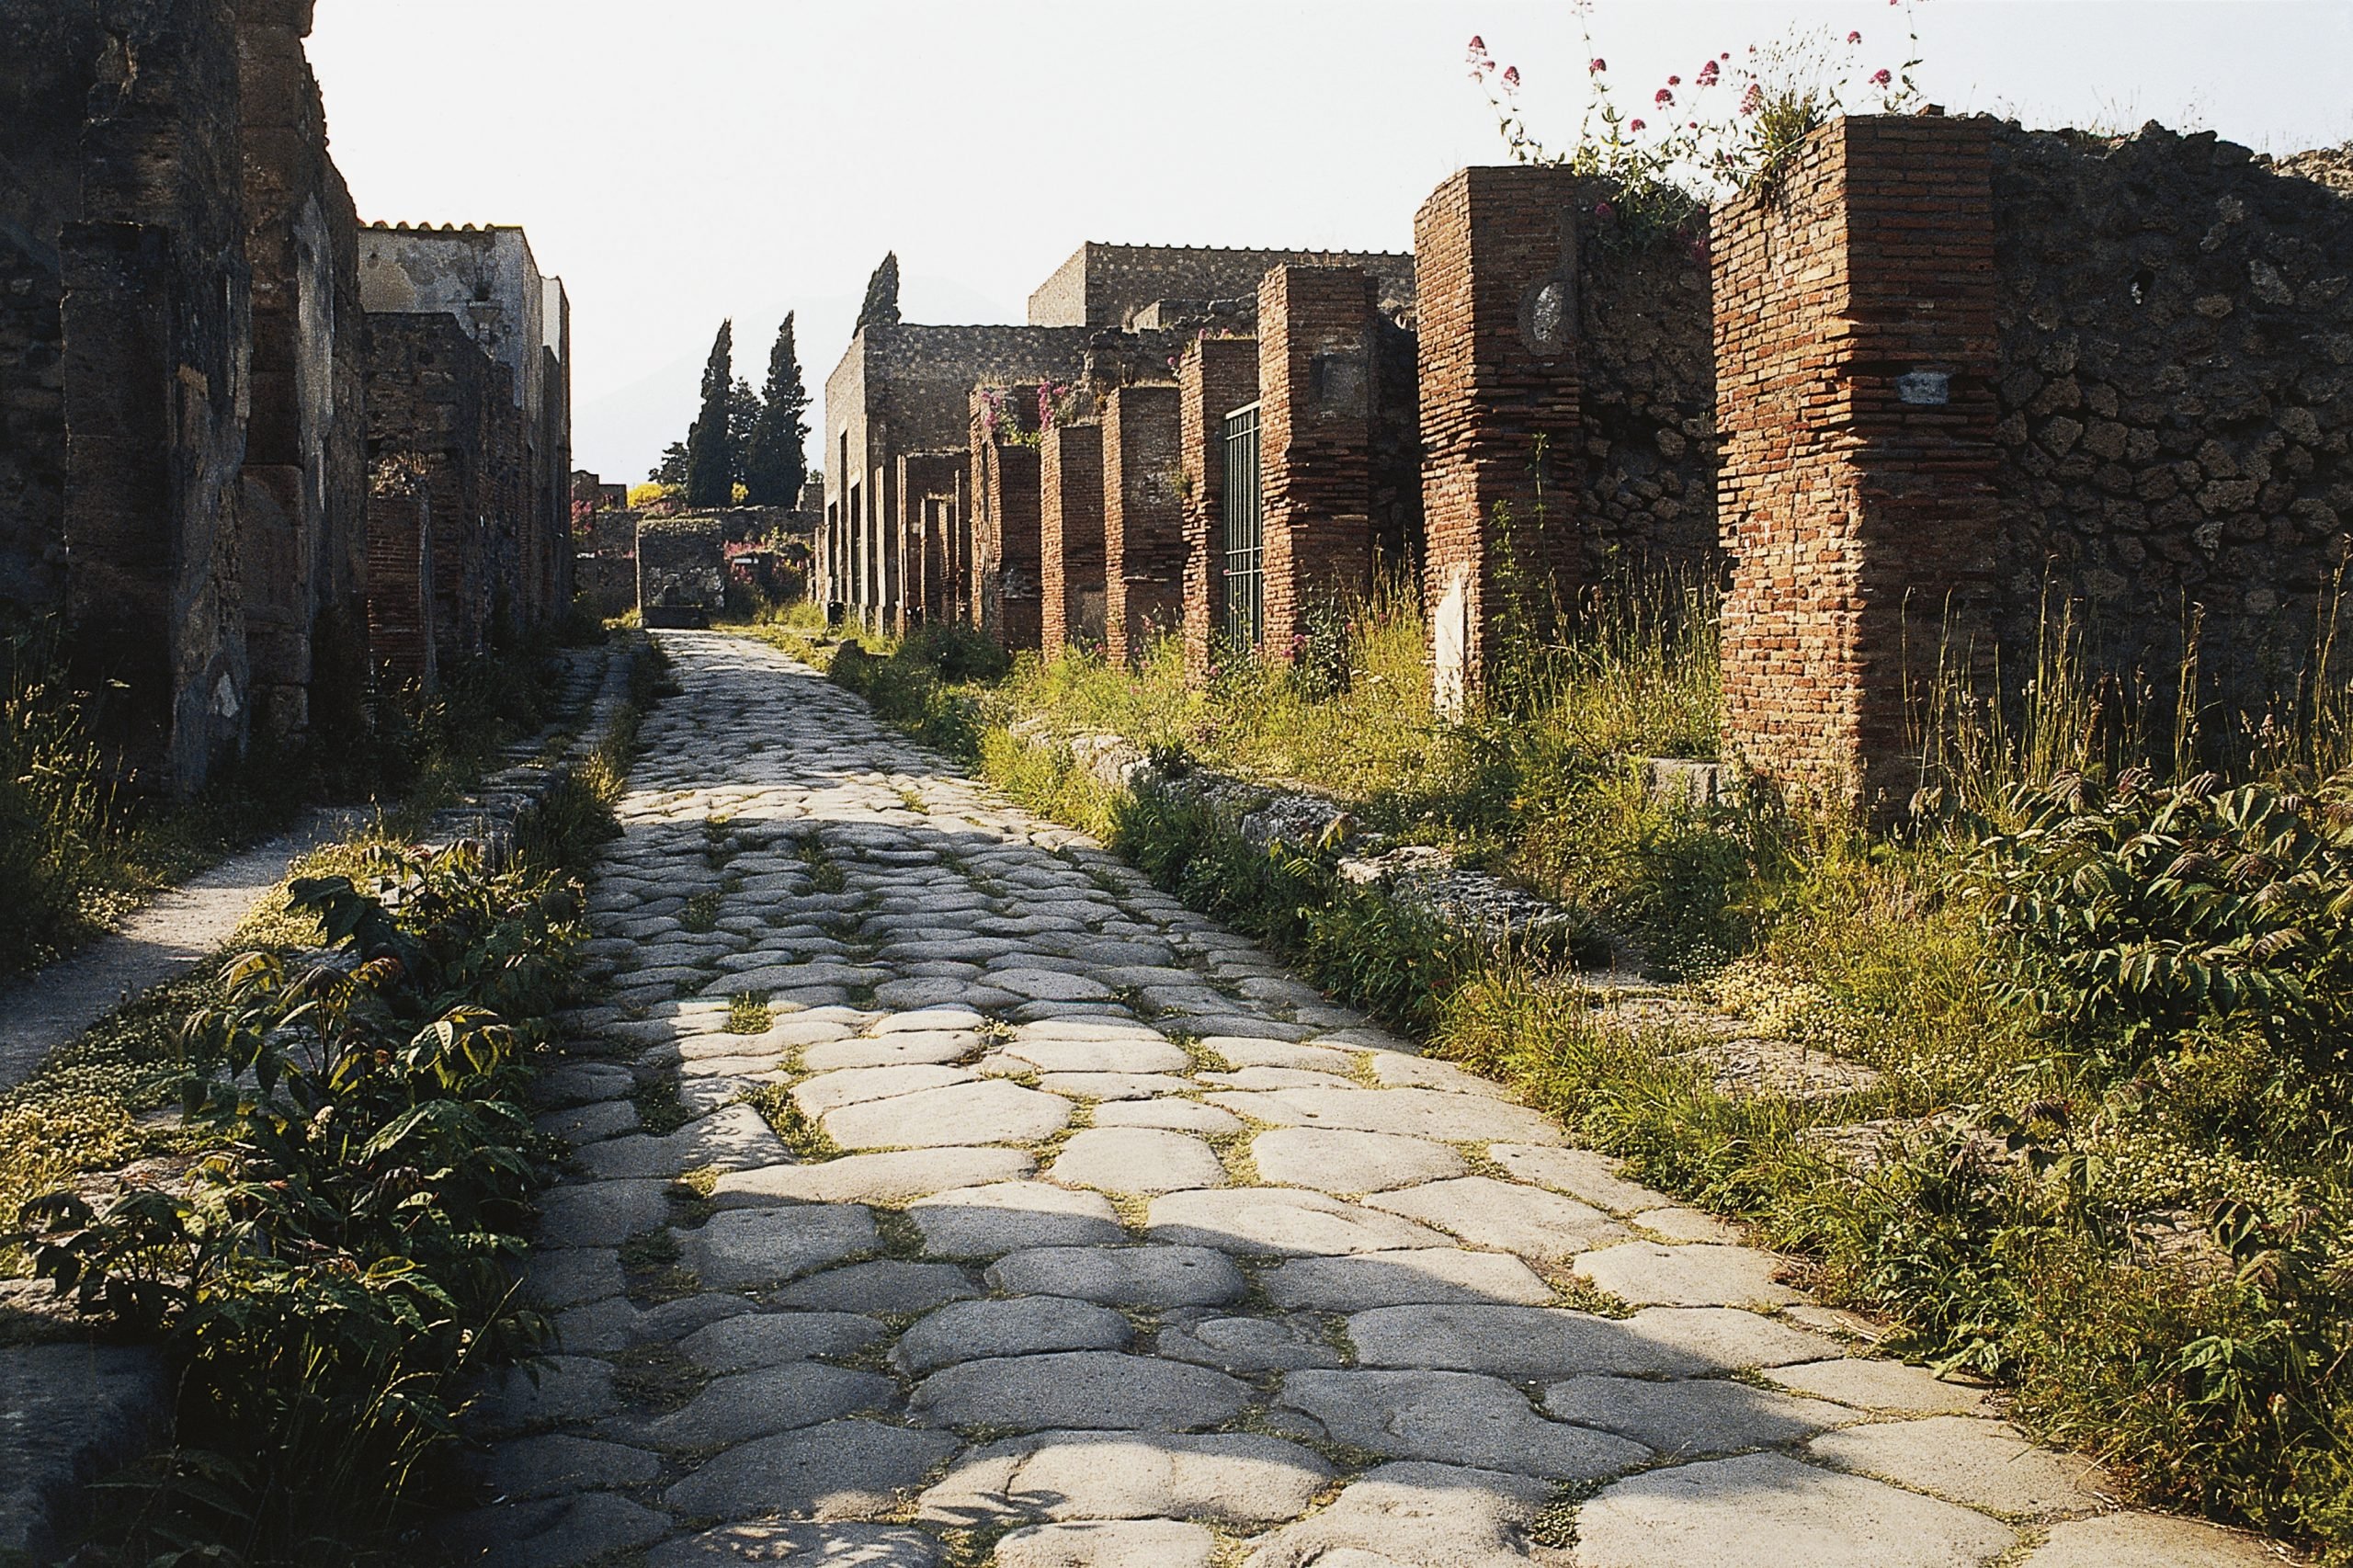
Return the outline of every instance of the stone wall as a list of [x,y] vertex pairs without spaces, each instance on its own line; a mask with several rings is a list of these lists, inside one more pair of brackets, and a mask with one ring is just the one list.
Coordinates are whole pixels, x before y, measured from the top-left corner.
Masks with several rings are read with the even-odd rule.
[[1262,644],[1271,657],[1288,657],[1313,613],[1363,596],[1372,586],[1373,546],[1370,518],[1370,440],[1375,368],[1373,283],[1368,275],[1355,268],[1284,267],[1269,270],[1261,285],[1258,316],[1261,480],[1264,514],[1264,617]]
[[1140,662],[1154,638],[1175,631],[1181,622],[1185,562],[1181,492],[1179,396],[1177,388],[1161,383],[1116,388],[1105,400],[1101,417],[1104,484],[1105,636],[1109,657]]
[[1090,243],[1082,245],[1029,299],[1028,319],[1033,325],[1130,328],[1140,313],[1155,305],[1194,302],[1207,314],[1220,303],[1254,295],[1264,274],[1278,266],[1354,267],[1375,275],[1384,306],[1393,312],[1411,311],[1415,281],[1412,256],[1398,254],[1128,245]]
[[972,622],[1010,650],[1035,650],[1040,646],[1042,625],[1041,594],[1040,452],[1034,428],[1038,388],[1034,385],[976,388],[969,396],[971,444],[969,533],[972,584],[970,595]]
[[1258,346],[1255,339],[1203,336],[1188,348],[1178,366],[1180,461],[1184,477],[1183,520],[1185,552],[1182,614],[1187,674],[1195,683],[1207,679],[1223,639],[1226,610],[1224,520],[1225,475],[1223,426],[1226,415],[1258,400]]
[[687,517],[649,520],[641,525],[638,535],[639,603],[642,623],[648,628],[703,627],[725,606],[724,528],[716,518]]
[[1050,661],[1070,645],[1100,645],[1105,632],[1105,564],[1103,522],[1103,441],[1099,424],[1056,424],[1041,435],[1040,472],[1041,651]]

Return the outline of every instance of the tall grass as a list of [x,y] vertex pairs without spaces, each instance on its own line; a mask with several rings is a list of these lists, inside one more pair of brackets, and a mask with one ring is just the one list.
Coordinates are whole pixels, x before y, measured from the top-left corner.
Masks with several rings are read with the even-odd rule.
[[90,932],[103,916],[88,905],[88,895],[101,884],[106,848],[117,827],[114,792],[97,749],[88,737],[60,674],[52,640],[37,629],[0,639],[0,978],[43,961]]

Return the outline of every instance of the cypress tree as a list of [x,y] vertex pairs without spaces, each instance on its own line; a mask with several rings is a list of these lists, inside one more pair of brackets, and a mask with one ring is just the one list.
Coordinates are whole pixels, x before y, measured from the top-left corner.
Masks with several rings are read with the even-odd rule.
[[722,507],[732,504],[735,460],[730,420],[733,388],[732,363],[732,320],[722,322],[702,375],[700,414],[687,436],[687,504],[694,507]]
[[743,477],[752,504],[788,507],[796,505],[806,472],[804,443],[808,432],[804,417],[809,400],[797,359],[793,314],[787,313],[772,349],[761,405],[744,452]]
[[888,253],[870,278],[856,326],[861,330],[870,325],[897,324],[901,319],[899,302],[899,267],[895,252]]

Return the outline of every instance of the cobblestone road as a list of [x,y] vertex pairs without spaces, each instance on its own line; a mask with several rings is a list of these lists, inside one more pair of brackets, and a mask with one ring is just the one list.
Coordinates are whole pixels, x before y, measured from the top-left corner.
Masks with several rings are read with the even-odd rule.
[[[1428,1059],[1294,979],[1254,945],[1185,910],[1078,835],[1033,819],[877,723],[858,702],[766,646],[716,634],[665,634],[685,694],[660,708],[595,892],[596,958],[610,973],[612,1005],[576,1017],[572,1059],[547,1078],[547,1124],[576,1142],[577,1177],[551,1194],[529,1283],[558,1321],[563,1352],[539,1381],[511,1380],[485,1410],[484,1507],[459,1529],[467,1556],[516,1568],[558,1568],[617,1554],[652,1568],[762,1561],[901,1568],[994,1562],[1008,1568],[1477,1568],[1529,1562],[1596,1568],[1901,1568],[2023,1562],[2034,1568],[2273,1562],[2252,1544],[2196,1525],[2108,1512],[2096,1472],[2021,1441],[1976,1392],[1848,1352],[1836,1327],[1722,1223],[1626,1179],[1487,1082]],[[766,1094],[813,1134],[787,1145],[746,1097]],[[1599,1289],[1636,1309],[1614,1317],[1556,1305]],[[642,1119],[673,1093],[689,1119],[658,1136]],[[729,1009],[749,993],[775,1009],[767,1025]]]

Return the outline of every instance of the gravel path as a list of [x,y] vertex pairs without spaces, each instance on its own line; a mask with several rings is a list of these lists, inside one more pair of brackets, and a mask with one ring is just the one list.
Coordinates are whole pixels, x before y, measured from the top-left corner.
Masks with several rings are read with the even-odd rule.
[[[1718,1221],[1628,1180],[1488,1082],[1430,1060],[1296,980],[1253,944],[1182,908],[1078,835],[1039,822],[884,728],[857,701],[773,649],[712,633],[665,633],[685,694],[658,710],[592,905],[612,1004],[573,1017],[570,1059],[545,1078],[546,1124],[576,1143],[575,1177],[550,1195],[529,1284],[558,1323],[563,1351],[537,1380],[509,1379],[484,1407],[483,1506],[452,1527],[461,1557],[517,1568],[563,1568],[621,1552],[650,1568],[737,1562],[1030,1568],[1476,1568],[1530,1562],[1596,1568],[1939,1568],[1950,1564],[2256,1564],[2271,1555],[2207,1527],[2109,1511],[2097,1471],[2025,1443],[1977,1392],[1849,1352],[1834,1317],[1776,1280],[1777,1262]],[[1606,1316],[1556,1304],[1599,1290],[1632,1309]],[[746,1096],[790,1109],[790,1148]],[[773,1019],[734,1018],[730,997],[764,995]],[[689,1119],[657,1136],[641,1119],[657,1108]]]

